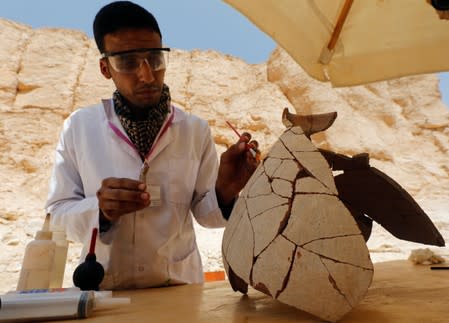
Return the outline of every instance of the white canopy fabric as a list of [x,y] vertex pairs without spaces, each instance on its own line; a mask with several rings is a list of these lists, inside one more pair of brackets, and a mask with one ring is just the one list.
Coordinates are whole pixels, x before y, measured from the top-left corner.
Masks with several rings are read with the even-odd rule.
[[267,34],[289,53],[298,64],[311,76],[321,81],[329,81],[336,87],[362,84],[409,75],[438,72],[449,70],[449,20],[441,19],[434,7],[425,0],[223,0],[243,14],[260,29]]

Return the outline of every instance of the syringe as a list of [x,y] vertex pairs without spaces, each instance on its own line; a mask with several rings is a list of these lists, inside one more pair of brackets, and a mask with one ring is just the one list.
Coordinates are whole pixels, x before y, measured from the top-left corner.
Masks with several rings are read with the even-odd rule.
[[29,293],[10,293],[0,296],[0,322],[23,322],[41,320],[88,318],[95,309],[104,308],[118,305],[129,304],[130,298],[116,298],[110,297],[110,293],[106,293],[90,291],[81,291],[72,290],[65,292]]

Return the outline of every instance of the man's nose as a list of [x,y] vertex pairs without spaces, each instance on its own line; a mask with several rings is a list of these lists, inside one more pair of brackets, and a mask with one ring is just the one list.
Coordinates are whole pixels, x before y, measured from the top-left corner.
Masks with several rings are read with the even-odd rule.
[[155,80],[154,72],[151,67],[147,59],[144,59],[142,63],[139,68],[138,73],[139,79],[141,80],[149,83]]

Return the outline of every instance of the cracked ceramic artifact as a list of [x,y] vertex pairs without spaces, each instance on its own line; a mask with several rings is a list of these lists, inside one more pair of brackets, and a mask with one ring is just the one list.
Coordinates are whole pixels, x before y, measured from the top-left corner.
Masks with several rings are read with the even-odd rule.
[[[222,247],[224,265],[233,289],[246,293],[248,285],[282,302],[296,307],[327,321],[337,321],[359,303],[366,293],[372,281],[373,267],[365,241],[369,238],[373,219],[385,226],[388,230],[400,238],[425,243],[444,245],[444,240],[427,216],[404,190],[387,176],[369,165],[367,153],[351,157],[317,149],[310,140],[310,135],[328,128],[336,118],[336,113],[308,116],[295,116],[284,110],[283,121],[287,129],[273,146],[267,156],[261,163],[245,187],[236,203],[224,233]],[[388,214],[399,210],[400,221],[394,220],[397,216]],[[345,171],[334,178],[332,170]],[[408,226],[419,228],[410,234]],[[380,201],[375,194],[384,194]],[[362,194],[372,194],[366,198]],[[378,204],[388,205],[382,208]],[[395,203],[388,203],[389,199]]]

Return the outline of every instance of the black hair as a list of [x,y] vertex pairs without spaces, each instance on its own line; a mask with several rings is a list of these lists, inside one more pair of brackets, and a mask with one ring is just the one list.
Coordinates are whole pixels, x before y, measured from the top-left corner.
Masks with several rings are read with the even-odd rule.
[[142,7],[130,1],[115,1],[101,8],[95,17],[93,24],[93,32],[96,44],[100,52],[104,53],[104,36],[122,29],[133,28],[148,29],[159,34],[162,40],[162,36],[157,22],[154,16],[148,11]]

